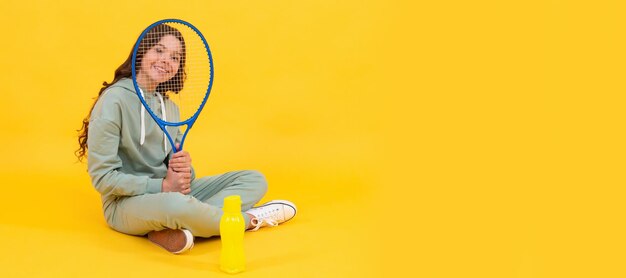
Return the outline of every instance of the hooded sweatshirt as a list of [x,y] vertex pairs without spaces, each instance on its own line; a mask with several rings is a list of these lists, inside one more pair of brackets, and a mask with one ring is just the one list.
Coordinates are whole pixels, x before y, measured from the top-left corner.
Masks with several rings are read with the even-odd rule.
[[[171,146],[168,142],[164,144],[164,133],[143,107],[136,93],[131,79],[123,78],[105,90],[96,103],[91,113],[88,134],[88,170],[93,185],[102,196],[103,208],[108,215],[114,201],[120,197],[131,196],[161,192],[163,180],[166,176]],[[154,113],[163,119],[161,107],[166,107],[168,121],[179,121],[177,106],[170,100],[163,97],[159,98],[158,92],[146,92],[143,88],[144,98]],[[167,126],[168,133],[175,139],[175,143],[179,143],[182,135],[178,127],[171,127]],[[196,176],[192,168],[192,180]]]

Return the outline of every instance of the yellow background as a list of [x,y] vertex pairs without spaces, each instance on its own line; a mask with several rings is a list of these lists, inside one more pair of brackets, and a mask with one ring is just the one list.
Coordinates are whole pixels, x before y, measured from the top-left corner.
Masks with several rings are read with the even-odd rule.
[[137,36],[149,24],[162,18],[182,18],[196,25],[206,36],[215,57],[216,79],[209,102],[185,144],[200,176],[240,169],[258,169],[265,173],[271,185],[265,200],[285,198],[298,204],[298,217],[281,227],[246,234],[247,271],[241,277],[620,277],[625,277],[624,170],[626,157],[624,128],[625,6],[622,1],[318,1],[67,1],[1,1],[0,108],[3,156],[0,160],[0,277],[224,276],[218,271],[219,239],[200,240],[189,254],[173,256],[155,247],[144,238],[122,235],[109,229],[103,220],[98,194],[90,185],[85,164],[75,163],[76,133],[103,81],[111,81],[114,69],[126,59]]

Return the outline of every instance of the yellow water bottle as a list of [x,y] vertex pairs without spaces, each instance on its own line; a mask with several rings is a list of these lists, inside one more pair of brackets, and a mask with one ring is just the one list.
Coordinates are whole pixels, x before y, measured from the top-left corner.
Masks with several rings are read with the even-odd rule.
[[223,214],[220,221],[220,229],[222,248],[220,258],[220,269],[227,273],[233,274],[245,271],[245,258],[244,254],[243,243],[245,228],[245,220],[241,211],[241,198],[237,195],[226,196],[224,200]]

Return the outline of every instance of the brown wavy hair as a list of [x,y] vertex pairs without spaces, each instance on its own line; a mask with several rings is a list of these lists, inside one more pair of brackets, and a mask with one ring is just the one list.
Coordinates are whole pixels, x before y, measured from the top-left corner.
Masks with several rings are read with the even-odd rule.
[[[169,80],[158,85],[156,91],[163,94],[167,91],[171,91],[178,94],[183,88],[184,82],[186,78],[185,66],[186,60],[186,49],[184,40],[182,34],[175,28],[165,24],[160,24],[148,31],[142,40],[138,49],[136,60],[136,70],[140,69],[141,62],[145,53],[160,41],[163,36],[170,35],[175,36],[181,42],[182,50],[182,56],[179,69],[175,76]],[[108,83],[104,81],[97,97],[92,105],[89,113],[82,121],[82,128],[76,132],[79,132],[78,139],[79,148],[74,152],[80,162],[87,157],[87,151],[88,147],[87,142],[88,138],[89,122],[92,110],[102,94],[108,88],[123,78],[132,78],[132,57],[135,46],[132,47],[129,57],[115,70],[113,82]]]

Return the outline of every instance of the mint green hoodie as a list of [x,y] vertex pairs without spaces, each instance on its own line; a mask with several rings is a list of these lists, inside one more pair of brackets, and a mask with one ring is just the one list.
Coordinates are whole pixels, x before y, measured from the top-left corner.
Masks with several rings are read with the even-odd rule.
[[[164,133],[146,111],[142,110],[142,105],[136,93],[131,79],[125,78],[112,85],[102,94],[92,110],[88,133],[88,169],[93,185],[101,195],[105,214],[109,215],[108,210],[115,199],[126,196],[131,196],[161,192],[162,182],[166,175],[171,146],[168,142],[164,145]],[[144,98],[156,115],[161,115],[161,107],[160,102],[154,92],[144,93]],[[182,136],[178,127],[167,127],[168,132],[178,144]],[[169,121],[177,121],[179,116],[176,112],[166,115]],[[164,98],[166,107],[176,107],[171,100]],[[142,145],[142,130],[145,130],[145,141]],[[192,168],[192,181],[195,176]],[[142,113],[145,118],[142,125]]]

